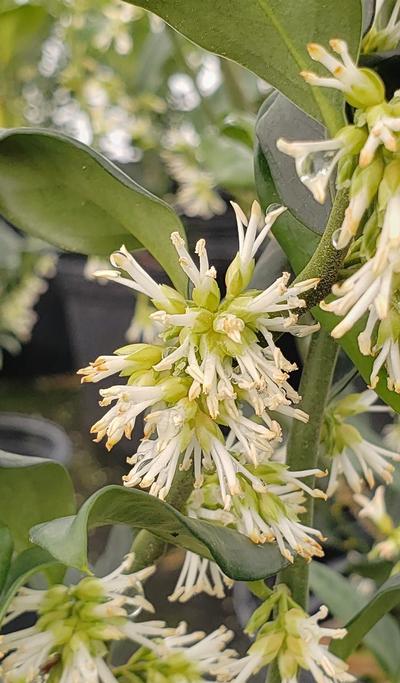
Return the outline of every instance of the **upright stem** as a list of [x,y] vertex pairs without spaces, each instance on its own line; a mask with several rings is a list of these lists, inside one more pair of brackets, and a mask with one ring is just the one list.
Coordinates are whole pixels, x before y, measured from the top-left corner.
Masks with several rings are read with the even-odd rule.
[[346,254],[346,249],[338,251],[334,246],[332,242],[333,235],[342,225],[346,209],[349,202],[349,194],[347,189],[339,191],[336,195],[334,203],[325,229],[318,246],[313,255],[307,264],[297,277],[295,281],[299,282],[311,278],[319,277],[320,281],[316,289],[310,290],[303,295],[307,303],[307,308],[311,308],[316,305],[330,293],[332,285],[336,283],[338,279],[338,272],[342,265]]
[[[322,330],[317,334],[313,336],[302,375],[299,391],[303,398],[301,407],[310,415],[308,423],[294,421],[291,430],[287,447],[287,463],[291,471],[310,469],[317,467],[320,435],[326,403],[330,388],[338,351],[338,346],[326,331]],[[286,583],[297,603],[307,610],[308,606],[309,582],[309,564],[304,560],[298,557],[293,565],[281,571],[278,577],[278,583]],[[302,516],[302,523],[312,526],[313,520],[313,498],[308,498],[306,505],[306,511]],[[280,679],[277,663],[273,663],[269,668],[268,677],[268,683],[279,683]],[[314,480],[310,478],[306,482],[312,486]]]

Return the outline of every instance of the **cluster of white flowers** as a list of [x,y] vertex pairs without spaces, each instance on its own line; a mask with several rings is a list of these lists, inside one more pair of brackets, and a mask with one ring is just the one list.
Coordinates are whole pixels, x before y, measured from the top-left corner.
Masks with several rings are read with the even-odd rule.
[[[356,679],[348,672],[348,665],[330,652],[326,643],[326,639],[342,639],[346,634],[346,630],[330,628],[318,625],[318,621],[326,618],[328,611],[324,605],[311,617],[292,599],[286,586],[281,583],[251,616],[245,631],[256,638],[249,649],[247,655],[240,660],[232,660],[226,664],[226,671],[234,675],[233,683],[243,683],[252,675],[271,662],[277,662],[282,683],[292,683],[297,681],[301,669],[308,670],[318,683],[348,683]],[[274,620],[269,620],[272,613]]]
[[[187,251],[182,237],[176,232],[171,237],[179,256],[179,262],[192,284],[191,298],[187,299],[170,287],[157,284],[123,247],[111,257],[112,266],[121,270],[100,271],[97,276],[119,282],[150,297],[156,310],[151,317],[161,326],[160,344],[134,344],[119,350],[113,356],[101,357],[80,371],[84,382],[96,382],[116,373],[129,379],[127,383],[100,390],[102,406],[114,405],[92,428],[98,442],[106,435],[108,450],[124,436],[131,437],[137,416],[146,411],[144,437],[136,453],[127,459],[132,468],[124,478],[124,484],[130,488],[139,485],[162,499],[167,496],[178,468],[185,470],[193,467],[196,489],[203,485],[205,474],[215,472],[223,508],[238,517],[237,528],[257,542],[277,541],[282,553],[292,561],[291,548],[307,557],[323,552],[311,535],[319,536],[318,531],[301,526],[298,516],[302,511],[302,492],[316,496],[322,495],[302,483],[301,479],[320,471],[292,472],[280,464],[270,462],[274,446],[281,440],[281,428],[276,419],[280,414],[304,421],[309,417],[294,405],[301,399],[288,382],[289,374],[295,367],[283,355],[274,340],[274,332],[289,332],[299,337],[312,332],[319,326],[298,324],[298,312],[305,304],[302,294],[318,284],[316,279],[289,285],[289,275],[285,273],[264,291],[247,290],[255,265],[254,256],[283,208],[276,209],[263,216],[258,204],[254,202],[249,223],[238,206],[234,204],[239,232],[239,251],[226,273],[226,296],[222,300],[214,269],[209,262],[204,240],[197,242],[198,267]],[[261,512],[253,510],[253,494]]]
[[[29,683],[50,676],[53,683],[117,683],[116,672],[105,660],[109,644],[114,641],[128,640],[139,648],[135,653],[133,666],[155,676],[160,669],[169,672],[169,681],[185,671],[188,675],[187,680],[200,682],[215,675],[214,670],[224,670],[232,658],[237,657],[237,653],[224,647],[234,635],[223,626],[206,637],[203,632],[186,633],[186,623],[181,623],[177,628],[168,628],[163,621],[138,621],[141,611],[154,612],[153,608],[143,595],[142,582],[154,571],[153,567],[131,573],[133,556],[129,555],[117,569],[104,578],[86,577],[74,586],[55,585],[46,590],[22,588],[14,599],[4,623],[10,623],[24,612],[37,612],[38,618],[33,626],[7,634],[2,637],[2,661],[0,672],[3,683]],[[131,665],[129,661],[124,668],[129,672]]]
[[[280,139],[277,147],[295,158],[298,175],[319,203],[325,201],[330,177],[338,164],[336,188],[350,187],[350,201],[341,227],[333,237],[334,246],[339,250],[350,246],[345,265],[345,279],[332,288],[334,299],[321,303],[321,308],[344,318],[333,329],[332,336],[339,339],[367,314],[367,319],[357,341],[362,354],[375,357],[369,383],[374,387],[378,384],[380,369],[386,368],[388,389],[400,393],[400,311],[399,307],[400,233],[398,218],[400,207],[400,163],[398,159],[400,123],[400,99],[397,91],[389,102],[385,98],[385,86],[377,73],[365,68],[358,68],[350,57],[346,44],[340,40],[330,40],[331,49],[340,55],[342,62],[317,44],[310,44],[307,48],[312,59],[320,63],[332,74],[332,78],[321,77],[309,72],[301,74],[313,85],[340,89],[349,104],[355,108],[354,123],[341,129],[332,140],[316,142],[288,142]],[[392,17],[397,16],[399,7],[397,2]]]

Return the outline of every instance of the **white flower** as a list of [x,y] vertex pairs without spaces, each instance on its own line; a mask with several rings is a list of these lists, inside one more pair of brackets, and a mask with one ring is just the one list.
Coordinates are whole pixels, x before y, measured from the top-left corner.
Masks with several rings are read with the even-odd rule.
[[[356,679],[348,673],[348,665],[331,653],[325,639],[342,639],[346,633],[345,629],[335,629],[319,626],[318,621],[326,618],[328,611],[323,605],[316,614],[310,616],[292,599],[286,586],[280,584],[253,614],[246,628],[247,633],[256,635],[255,640],[243,658],[226,662],[225,671],[220,666],[217,671],[217,680],[222,681],[231,680],[235,683],[245,683],[251,675],[255,674],[264,666],[276,659],[279,669],[280,679],[285,683],[293,683],[299,679],[300,669],[308,670],[318,683],[348,683]],[[273,611],[275,615],[273,621],[267,621]]]
[[130,324],[125,334],[126,339],[130,342],[138,342],[138,341],[150,344],[154,343],[158,336],[159,331],[159,327],[152,317],[155,310],[153,306],[150,303],[148,297],[142,294],[138,294],[136,298],[135,311]]
[[344,93],[349,103],[356,107],[371,106],[378,104],[384,99],[384,86],[378,75],[366,68],[358,68],[350,56],[346,42],[342,40],[333,39],[328,42],[333,51],[341,56],[341,61],[330,54],[320,45],[313,43],[308,44],[307,49],[311,58],[320,63],[332,74],[333,78],[321,77],[309,71],[302,71],[301,75],[311,85],[337,89]]
[[392,482],[394,467],[388,460],[400,461],[400,455],[367,440],[356,427],[345,421],[348,417],[364,413],[379,412],[391,410],[385,406],[377,406],[372,404],[378,399],[374,391],[368,390],[359,395],[351,394],[333,403],[327,410],[324,426],[322,442],[326,453],[331,460],[331,467],[327,495],[331,497],[337,488],[340,475],[344,476],[351,489],[358,494],[362,491],[363,477],[370,488],[374,486],[376,475],[387,484]]
[[374,496],[370,499],[362,495],[355,495],[354,499],[361,508],[359,514],[360,518],[370,519],[376,528],[380,536],[385,538],[375,544],[370,554],[371,557],[379,557],[386,560],[393,561],[397,560],[400,554],[400,526],[395,526],[391,517],[387,512],[384,498],[385,492],[384,485],[377,488]]
[[354,126],[345,126],[333,139],[314,141],[296,141],[290,142],[282,138],[277,140],[277,146],[280,151],[294,158],[297,175],[301,181],[310,191],[317,202],[321,204],[325,202],[329,181],[339,161],[347,155],[353,155],[359,152],[365,138],[365,133]]
[[262,214],[260,206],[258,202],[254,201],[251,208],[250,220],[248,220],[239,205],[235,202],[231,202],[236,218],[238,232],[239,248],[238,252],[241,268],[246,270],[255,257],[258,250],[266,238],[272,226],[276,220],[287,208],[282,206],[274,207],[269,207],[265,215]]
[[225,598],[225,587],[231,588],[234,582],[224,574],[217,564],[205,558],[201,558],[195,553],[187,551],[185,557],[181,572],[173,592],[168,598],[172,602],[177,601],[182,602],[186,602],[194,596],[203,592],[214,597],[221,598]]
[[114,252],[110,258],[111,264],[116,268],[126,272],[131,278],[123,277],[118,270],[100,270],[93,274],[100,279],[107,279],[117,282],[146,295],[151,299],[168,306],[169,301],[163,291],[163,287],[159,285],[152,279],[127,250],[123,244],[118,252]]
[[[341,284],[337,284],[332,287],[332,292],[337,298],[327,303],[323,301],[320,305],[322,309],[346,317],[333,329],[331,334],[335,338],[340,338],[351,329],[354,325],[365,313],[369,312],[369,317],[366,329],[359,340],[360,350],[366,354],[371,353],[370,348],[371,334],[377,321],[385,319],[388,315],[391,306],[393,290],[394,278],[400,270],[400,254],[390,237],[394,214],[387,210],[382,232],[378,240],[376,253],[374,257],[363,264],[357,271]],[[392,247],[389,251],[388,244]]]
[[381,485],[376,490],[374,496],[370,499],[364,495],[360,494],[354,495],[354,500],[361,508],[359,515],[362,518],[369,518],[378,528],[382,524],[387,516],[384,495],[385,497],[385,487]]

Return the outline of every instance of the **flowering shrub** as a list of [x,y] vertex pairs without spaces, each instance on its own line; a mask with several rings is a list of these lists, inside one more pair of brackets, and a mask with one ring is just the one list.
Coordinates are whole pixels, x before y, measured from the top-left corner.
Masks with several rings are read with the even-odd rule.
[[[397,48],[399,2],[377,1],[372,22],[361,43],[362,10],[358,0],[290,2],[290,14],[279,2],[205,1],[202,12],[194,1],[137,0],[134,4],[155,12],[201,46],[232,58],[267,80],[298,107],[294,107],[276,91],[268,96],[257,121],[256,180],[259,197],[247,212],[232,202],[237,225],[238,251],[226,270],[223,288],[203,238],[190,254],[178,215],[94,151],[59,134],[18,129],[0,133],[0,210],[30,234],[39,232],[58,245],[104,257],[109,251],[112,269],[96,271],[95,277],[128,287],[141,297],[138,326],[142,339],[93,360],[78,372],[84,385],[113,377],[113,385],[98,390],[105,411],[90,432],[110,451],[122,439],[131,439],[142,417],[145,424],[140,442],[129,457],[121,485],[99,489],[76,512],[68,473],[59,465],[3,453],[0,462],[9,490],[1,504],[1,615],[4,623],[2,675],[5,683],[102,681],[195,683],[210,680],[243,683],[268,665],[268,683],[297,681],[304,669],[319,683],[351,682],[357,673],[349,657],[363,640],[377,657],[389,681],[398,680],[398,661],[376,625],[398,630],[397,623],[383,616],[400,602],[400,535],[386,490],[396,479],[399,454],[397,421],[382,430],[382,442],[369,431],[367,418],[400,412],[399,289],[400,110],[395,84],[384,81],[383,60],[376,62],[357,53]],[[223,626],[208,635],[142,616],[155,610],[144,596],[145,583],[168,542],[187,551],[170,602],[186,603],[201,591],[221,599],[236,581],[245,581],[260,601],[244,631],[253,639],[242,657],[227,645],[234,635]],[[375,582],[375,594],[358,602],[357,590],[322,562],[336,509],[343,501],[374,539],[367,553],[372,563],[358,572]],[[89,568],[87,534],[91,527],[116,523],[139,529],[127,558],[107,576],[97,578]],[[279,242],[289,262],[288,270],[272,278],[259,257],[273,238]],[[137,261],[132,252],[145,246],[165,269],[171,284],[159,284]],[[291,374],[298,367],[283,353],[279,339],[284,333],[300,339],[301,379],[297,392]],[[126,44],[115,15],[99,40]],[[124,640],[131,646],[123,664],[115,664],[113,642]],[[40,499],[27,511],[25,482],[36,467],[32,487]],[[41,590],[24,585],[37,572],[45,572],[49,585]],[[14,620],[25,612],[36,612],[34,624],[20,630]],[[348,375],[336,363],[341,346],[352,362]],[[328,603],[309,611],[310,580],[313,591]],[[74,582],[61,580],[66,566],[86,574]],[[289,106],[292,139],[280,135]],[[327,225],[322,225],[320,204],[331,203]],[[311,140],[297,141],[297,129],[310,131]],[[311,60],[323,66],[325,73],[310,72]],[[330,614],[343,624],[324,623]],[[48,206],[43,202],[43,186],[48,190]],[[331,137],[322,140],[322,124]],[[353,571],[346,559],[345,575]]]

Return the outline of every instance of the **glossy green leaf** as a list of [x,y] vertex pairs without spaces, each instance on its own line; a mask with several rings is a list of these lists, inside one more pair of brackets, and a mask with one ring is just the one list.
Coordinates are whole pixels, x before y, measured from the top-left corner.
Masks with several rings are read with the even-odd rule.
[[0,595],[0,624],[6,613],[9,605],[15,594],[21,586],[25,584],[35,574],[42,572],[47,572],[60,567],[60,563],[53,558],[49,553],[40,548],[32,547],[19,554],[11,565],[3,590]]
[[342,98],[336,91],[310,87],[299,75],[300,71],[316,67],[307,55],[306,46],[309,42],[327,43],[332,38],[341,38],[347,41],[353,55],[357,54],[361,31],[362,14],[360,0],[297,0],[216,0],[204,0],[199,4],[198,0],[131,0],[131,3],[156,13],[177,30],[204,48],[235,61],[249,69],[282,92],[300,107],[325,124],[333,131],[343,124]]
[[[343,640],[334,642],[331,647],[332,651],[345,660],[355,649],[367,634],[371,633],[377,623],[389,612],[400,603],[400,575],[394,575],[385,582],[377,591],[370,601],[352,617],[350,621],[346,623],[347,635]],[[400,673],[400,664],[398,661],[397,672]],[[395,655],[398,660],[398,651],[396,650]],[[397,642],[392,639],[392,643]]]
[[[378,618],[373,621],[372,614],[376,606],[376,602],[371,613],[366,605],[368,598],[358,592],[352,584],[340,574],[329,567],[318,562],[312,562],[310,573],[311,589],[323,603],[327,605],[332,614],[344,624],[351,620],[346,626],[347,629],[354,621],[356,629],[353,636],[348,636],[342,642],[336,641],[332,648],[338,655],[342,644],[347,641],[356,645],[363,640],[367,646],[375,655],[384,669],[388,672],[393,680],[397,680],[399,665],[398,651],[392,644],[400,642],[400,629],[395,620],[389,615],[383,616],[386,612],[381,609],[377,611]],[[347,657],[352,650],[345,647],[340,652],[340,656]],[[384,600],[389,604],[389,595],[385,594]],[[351,618],[357,613],[355,619]],[[363,620],[365,616],[365,625]]]
[[160,263],[177,287],[184,288],[186,279],[178,264],[176,253],[170,241],[170,232],[179,231],[183,236],[184,230],[179,218],[167,204],[142,188],[107,159],[82,143],[57,133],[32,129],[15,129],[0,131],[0,213],[19,228],[64,249],[88,254],[107,255],[125,243],[128,249],[146,248]]
[[86,570],[88,562],[88,529],[98,526],[123,523],[135,528],[146,529],[166,542],[180,546],[216,561],[227,575],[237,580],[252,581],[275,574],[286,564],[276,545],[255,545],[245,536],[227,528],[217,526],[186,517],[167,503],[161,501],[145,492],[116,486],[108,486],[96,492],[83,505],[76,516],[68,517],[34,527],[31,531],[31,540],[43,547],[62,563]]
[[58,462],[41,458],[8,453],[0,450],[0,523],[6,525],[12,533],[16,551],[21,551],[29,546],[29,528],[36,524],[75,512],[74,491],[70,477],[66,469]]
[[2,525],[0,528],[0,592],[1,592],[7,577],[8,572],[10,567],[13,549],[13,542],[12,537],[10,531],[7,527]]

